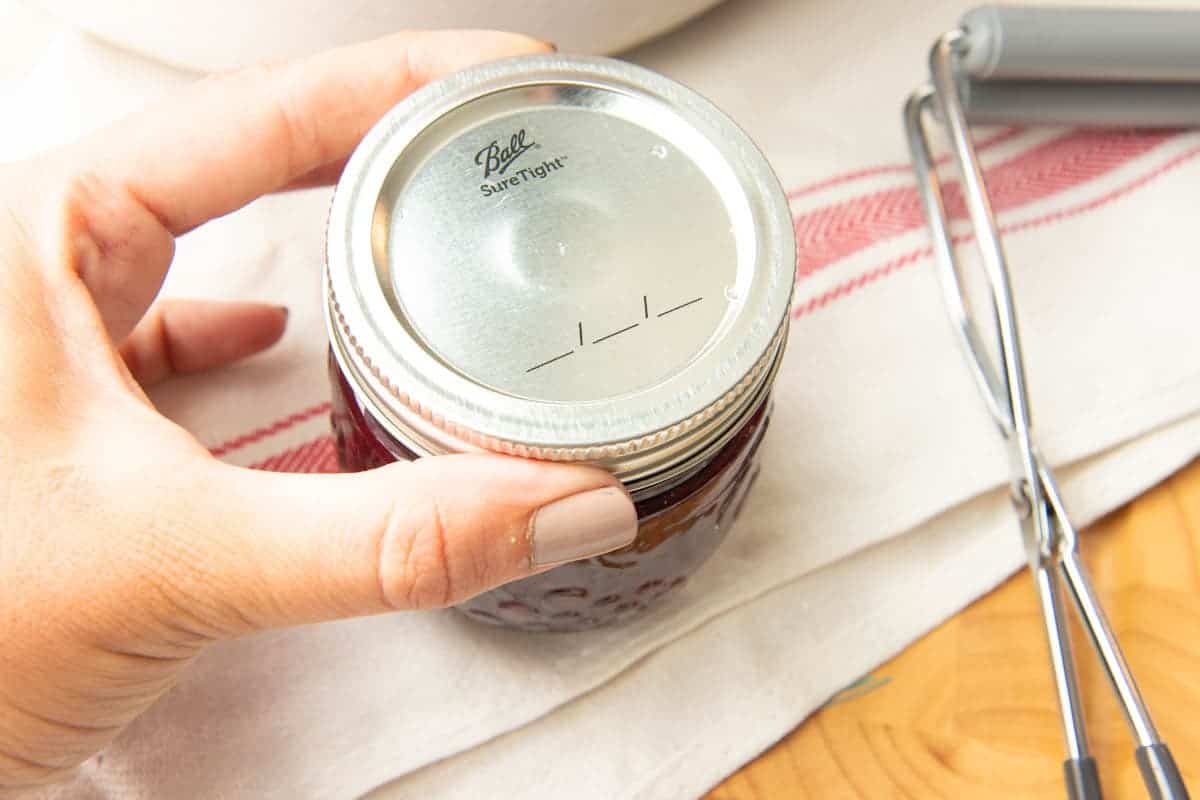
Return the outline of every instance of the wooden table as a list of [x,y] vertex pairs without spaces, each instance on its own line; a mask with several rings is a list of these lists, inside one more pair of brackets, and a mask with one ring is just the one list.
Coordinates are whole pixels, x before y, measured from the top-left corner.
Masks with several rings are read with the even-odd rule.
[[[727,779],[710,794],[709,800],[884,798],[1065,798],[1061,772],[1064,745],[1037,598],[1028,572],[1022,572],[924,637],[855,686],[843,692],[766,753]],[[1200,797],[1200,464],[1199,460],[1158,487],[1096,524],[1082,537],[1081,551],[1163,738],[1169,743],[1193,797]],[[1099,767],[1106,800],[1145,798],[1127,726],[1088,644],[1076,626],[1074,642],[1092,749]]]

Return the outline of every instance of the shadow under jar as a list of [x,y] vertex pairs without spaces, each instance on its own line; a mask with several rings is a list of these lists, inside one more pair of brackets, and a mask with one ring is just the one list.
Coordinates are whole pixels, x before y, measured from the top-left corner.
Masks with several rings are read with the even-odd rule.
[[638,508],[639,534],[631,546],[508,584],[457,606],[474,620],[535,631],[576,631],[633,617],[680,584],[716,550],[745,499],[757,472],[757,453],[769,418],[771,385],[785,346],[795,255],[787,201],[764,158],[740,129],[701,96],[657,74],[616,60],[538,56],[495,62],[455,74],[408,97],[369,132],[351,159],[335,192],[327,236],[326,291],[335,438],[341,467],[353,471],[436,454],[485,450],[522,457],[593,464],[614,473],[632,493]]

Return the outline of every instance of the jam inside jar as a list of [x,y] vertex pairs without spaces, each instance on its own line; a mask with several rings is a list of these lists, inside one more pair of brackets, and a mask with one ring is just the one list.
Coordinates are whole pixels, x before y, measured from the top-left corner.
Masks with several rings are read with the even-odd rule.
[[[684,582],[720,545],[740,511],[758,473],[758,449],[768,424],[770,399],[766,398],[726,443],[709,461],[676,485],[636,502],[639,524],[638,536],[631,545],[601,556],[561,565],[545,572],[497,587],[455,607],[477,621],[530,631],[579,631],[634,617]],[[418,457],[388,433],[363,409],[336,362],[331,356],[332,423],[339,463],[344,471],[360,471]]]

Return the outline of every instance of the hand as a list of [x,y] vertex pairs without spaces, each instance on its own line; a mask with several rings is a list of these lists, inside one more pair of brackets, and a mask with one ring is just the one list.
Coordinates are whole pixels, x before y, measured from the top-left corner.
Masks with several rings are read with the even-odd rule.
[[[446,456],[354,475],[281,475],[220,464],[189,434],[155,412],[138,384],[226,364],[270,345],[282,335],[286,314],[276,306],[167,301],[150,307],[172,259],[174,238],[267,192],[331,179],[368,127],[399,99],[429,79],[476,61],[545,49],[533,40],[503,33],[404,33],[288,65],[203,80],[159,110],[136,115],[100,135],[26,163],[0,167],[0,527],[0,789],[57,779],[101,748],[170,686],[205,644],[262,629],[395,610],[440,607],[562,561],[597,554],[632,542],[637,518],[627,494],[602,470],[481,455]],[[590,525],[573,524],[571,510],[591,508]],[[555,514],[538,513],[559,500]]]

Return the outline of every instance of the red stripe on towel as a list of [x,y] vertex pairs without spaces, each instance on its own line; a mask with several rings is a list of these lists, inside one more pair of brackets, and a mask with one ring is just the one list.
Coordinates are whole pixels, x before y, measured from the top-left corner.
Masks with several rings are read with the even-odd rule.
[[[1174,136],[1175,132],[1125,133],[1076,131],[1043,143],[985,171],[985,175],[993,207],[998,212],[1020,207],[1093,180],[1148,152]],[[920,201],[915,188],[910,186],[880,191],[802,214],[795,219],[797,243],[797,276],[799,280],[870,246],[921,227],[925,224]],[[966,215],[958,183],[953,181],[945,186],[948,213],[953,220]]]
[[[791,190],[787,194],[788,199],[794,199],[853,181],[884,174],[911,174],[912,165],[908,162],[882,165],[855,170],[828,178]],[[1013,127],[1001,131],[991,137],[979,140],[976,144],[976,151],[981,152],[1008,141],[1023,133],[1025,128]],[[943,163],[948,159],[948,155],[942,155],[936,159],[937,164]]]
[[325,402],[291,414],[274,422],[229,440],[209,450],[214,456],[221,457],[251,444],[256,443],[324,413],[328,413],[331,408],[330,403]]
[[336,456],[332,436],[324,435],[313,440],[278,453],[251,466],[251,468],[279,472],[304,473],[329,473],[338,471]]
[[[1055,210],[1034,218],[1000,227],[1002,235],[1052,224],[1092,211],[1127,195],[1200,155],[1200,145],[1189,149],[1160,165],[1152,171],[1100,196],[1074,206]],[[792,318],[800,318],[887,276],[932,254],[932,249],[926,246],[891,260],[878,267],[873,268],[809,300],[793,309]],[[972,234],[953,238],[956,245],[971,240]]]

